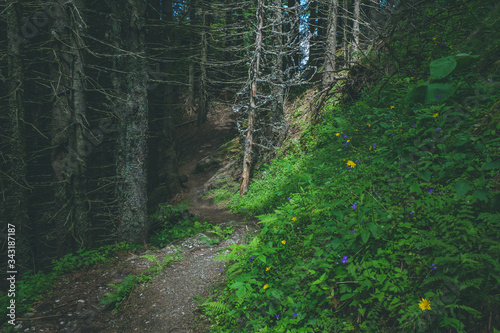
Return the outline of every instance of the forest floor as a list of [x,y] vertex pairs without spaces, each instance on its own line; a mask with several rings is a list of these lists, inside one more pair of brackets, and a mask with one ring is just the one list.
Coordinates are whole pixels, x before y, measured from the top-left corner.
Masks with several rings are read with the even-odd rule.
[[[210,170],[195,174],[196,164],[205,157],[236,135],[231,107],[220,105],[215,107],[207,122],[199,128],[195,126],[178,129],[178,148],[181,158],[180,173],[188,175],[188,181],[184,183],[183,191],[173,199],[172,204],[188,199],[191,213],[210,223],[220,225],[231,225],[235,231],[229,238],[217,244],[208,245],[202,239],[205,235],[199,234],[189,238],[176,241],[167,247],[159,249],[142,249],[135,252],[117,255],[111,262],[67,275],[55,286],[54,291],[32,306],[33,311],[26,314],[22,324],[16,327],[22,332],[117,332],[199,333],[207,331],[209,324],[199,319],[197,303],[193,301],[194,296],[207,296],[225,280],[224,261],[213,261],[228,245],[246,242],[249,234],[258,233],[258,228],[254,221],[245,222],[241,216],[231,214],[222,206],[214,203],[209,199],[200,198],[198,193],[216,171]],[[115,290],[108,284],[120,284],[129,274],[138,275],[158,265],[141,256],[146,254],[154,255],[161,263],[166,255],[182,254],[182,259],[172,263],[163,269],[148,282],[136,286],[117,311],[107,306],[98,304],[104,295]]]

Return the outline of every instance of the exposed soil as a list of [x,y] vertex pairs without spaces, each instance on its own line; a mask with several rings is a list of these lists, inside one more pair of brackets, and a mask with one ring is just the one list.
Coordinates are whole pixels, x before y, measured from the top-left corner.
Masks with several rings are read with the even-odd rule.
[[[179,241],[164,248],[152,250],[143,249],[134,253],[121,254],[105,265],[101,265],[82,271],[66,275],[53,291],[41,301],[32,305],[32,312],[25,314],[17,328],[22,332],[117,332],[140,332],[191,333],[206,332],[209,326],[195,313],[199,306],[193,301],[193,296],[208,296],[224,279],[225,261],[214,261],[229,245],[245,242],[253,234],[259,231],[254,221],[245,222],[241,216],[231,214],[224,208],[198,196],[198,192],[216,170],[194,173],[196,163],[236,135],[230,107],[218,105],[209,117],[209,121],[200,128],[195,126],[179,129],[178,141],[181,159],[180,173],[189,176],[182,192],[174,198],[173,203],[189,200],[191,208],[191,213],[201,217],[205,221],[223,226],[232,226],[235,231],[229,238],[218,244],[208,245],[203,239],[206,235],[201,234]],[[180,254],[184,258],[167,266],[149,282],[136,286],[116,313],[112,308],[98,304],[104,295],[114,290],[109,284],[119,284],[130,274],[139,274],[157,265],[142,257],[145,254],[155,255],[161,263],[166,255]]]

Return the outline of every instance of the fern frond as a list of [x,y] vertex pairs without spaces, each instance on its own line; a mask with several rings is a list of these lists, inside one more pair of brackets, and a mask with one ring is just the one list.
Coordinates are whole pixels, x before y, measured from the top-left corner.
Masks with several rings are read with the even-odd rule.
[[449,304],[451,305],[446,305],[445,307],[453,310],[458,309],[463,310],[467,312],[473,316],[477,319],[481,318],[482,315],[481,312],[475,309],[464,305],[458,304]]
[[214,301],[216,302],[208,302],[203,304],[204,307],[209,310],[217,314],[227,313],[229,311],[226,305],[223,303],[219,301]]

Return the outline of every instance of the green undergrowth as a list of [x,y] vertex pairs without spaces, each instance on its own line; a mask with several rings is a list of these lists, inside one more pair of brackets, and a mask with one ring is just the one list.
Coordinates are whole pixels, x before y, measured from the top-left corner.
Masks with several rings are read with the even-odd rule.
[[212,225],[207,222],[200,223],[197,217],[188,213],[189,206],[187,201],[183,201],[178,205],[171,205],[167,203],[163,203],[159,205],[155,213],[149,216],[152,226],[151,230],[150,243],[152,246],[163,247],[175,240],[192,236],[198,233],[212,229]]
[[324,107],[324,121],[305,131],[297,141],[255,177],[248,194],[240,198],[232,197],[232,210],[260,218],[261,232],[249,245],[232,245],[230,255],[219,258],[228,261],[226,287],[202,303],[206,315],[212,322],[212,332],[336,332],[347,331],[386,332],[487,332],[500,329],[500,212],[500,143],[498,75],[481,76],[471,70],[481,58],[462,52],[448,52],[425,63],[426,75],[420,80],[400,73],[365,89],[360,99],[352,105]]
[[221,228],[220,226],[215,226],[207,222],[199,222],[197,217],[188,212],[189,206],[187,201],[183,201],[178,205],[171,205],[167,203],[163,203],[159,205],[155,213],[149,216],[150,220],[153,225],[150,238],[150,245],[157,247],[163,247],[176,240],[193,236],[199,233],[203,232],[217,236],[219,238],[207,238],[203,240],[209,245],[217,243],[224,239],[226,239],[231,235],[233,231],[232,227]]
[[53,290],[54,286],[61,278],[65,274],[87,268],[95,265],[104,263],[112,259],[114,254],[137,250],[142,246],[136,245],[131,245],[124,242],[105,246],[96,249],[87,251],[83,249],[79,250],[75,253],[70,253],[66,255],[58,260],[54,260],[52,269],[49,273],[41,272],[34,273],[30,271],[23,275],[21,279],[16,281],[15,296],[13,299],[7,294],[0,296],[0,302],[2,321],[8,319],[7,314],[7,307],[11,299],[15,300],[16,313],[16,317],[23,313],[30,311],[31,304],[41,299],[45,293],[49,293]]

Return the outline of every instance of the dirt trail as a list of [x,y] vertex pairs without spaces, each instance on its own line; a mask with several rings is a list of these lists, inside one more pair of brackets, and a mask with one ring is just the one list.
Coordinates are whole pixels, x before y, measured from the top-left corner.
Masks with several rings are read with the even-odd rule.
[[[199,333],[208,331],[208,324],[197,319],[196,311],[199,307],[193,300],[193,296],[206,296],[213,293],[214,288],[224,280],[225,272],[225,265],[223,261],[214,261],[226,247],[247,241],[250,235],[259,232],[254,221],[244,222],[241,216],[234,215],[210,201],[201,199],[197,193],[215,171],[193,174],[197,162],[235,135],[231,119],[232,111],[226,107],[217,107],[208,123],[200,128],[183,129],[178,138],[180,152],[184,162],[180,167],[180,173],[189,176],[184,189],[173,201],[189,200],[192,214],[203,216],[205,221],[223,226],[231,226],[235,231],[229,238],[218,244],[208,245],[204,239],[205,235],[199,234],[161,249],[151,250],[144,249],[134,253],[122,254],[110,263],[67,275],[43,301],[33,304],[31,313],[26,314],[17,327],[21,332],[68,332],[89,333],[99,332],[114,333],[130,332],[173,333]],[[172,263],[165,268],[148,283],[137,285],[116,314],[110,308],[98,304],[105,294],[114,290],[108,284],[119,284],[130,274],[137,275],[156,265],[141,256],[146,254],[153,255],[162,263],[166,255],[182,255],[182,260]]]
[[178,147],[182,160],[179,169],[179,173],[188,175],[188,181],[184,183],[185,188],[172,202],[177,203],[183,200],[189,200],[191,207],[191,213],[198,216],[203,217],[209,222],[215,224],[230,221],[242,221],[241,216],[235,215],[230,213],[225,209],[209,200],[200,198],[198,192],[202,187],[214,174],[216,170],[211,170],[201,173],[195,173],[197,163],[237,134],[232,111],[230,106],[218,105],[213,109],[209,119],[204,125],[199,128],[194,126],[186,129],[179,129],[180,134],[177,137]]

